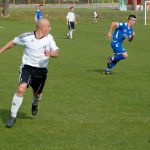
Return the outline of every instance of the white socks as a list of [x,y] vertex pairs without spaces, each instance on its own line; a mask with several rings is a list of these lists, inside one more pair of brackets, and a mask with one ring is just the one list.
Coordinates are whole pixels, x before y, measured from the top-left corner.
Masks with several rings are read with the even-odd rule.
[[[17,96],[15,93],[12,101],[11,111],[11,115],[12,117],[16,117],[17,115],[17,113],[22,103],[23,99],[23,97],[21,96]],[[41,100],[41,97],[42,95],[38,96],[35,97],[34,95],[32,98],[32,105],[37,106],[39,101]]]
[[71,40],[73,37],[73,30],[70,30],[67,34],[67,35]]
[[21,96],[17,96],[15,93],[12,101],[11,111],[11,115],[12,117],[16,117],[17,115],[17,113],[22,103],[23,99],[23,97]]
[[71,40],[73,37],[73,31],[72,29],[69,33]]

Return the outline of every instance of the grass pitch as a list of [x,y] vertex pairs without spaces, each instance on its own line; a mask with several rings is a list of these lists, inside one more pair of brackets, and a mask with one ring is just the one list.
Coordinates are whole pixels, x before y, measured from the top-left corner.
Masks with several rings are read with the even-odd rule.
[[[65,36],[67,29],[65,20],[63,17],[67,11],[62,9],[53,11],[53,9],[48,12],[48,17],[51,18],[52,29],[52,33],[58,45],[61,50],[58,59],[52,59],[49,68],[48,78],[43,93],[43,98],[40,104],[39,116],[33,117],[31,114],[31,88],[28,89],[24,97],[24,101],[19,111],[17,121],[12,129],[5,128],[5,124],[10,114],[11,99],[18,83],[18,72],[23,50],[22,46],[17,46],[1,55],[0,58],[0,68],[1,72],[0,81],[0,145],[0,150],[78,150],[146,150],[150,149],[150,95],[149,82],[150,78],[149,57],[149,33],[150,27],[144,27],[139,19],[135,28],[136,36],[132,43],[125,41],[124,46],[127,50],[129,54],[129,59],[120,62],[112,71],[114,75],[110,76],[102,75],[102,71],[106,64],[106,60],[107,56],[112,55],[112,51],[110,47],[110,41],[107,40],[107,34],[111,21],[127,20],[125,16],[131,12],[126,13],[121,17],[123,13],[116,15],[116,19],[110,17],[113,12],[109,11],[108,14],[104,11],[105,17],[96,25],[92,23],[92,14],[93,10],[88,9],[76,10],[80,17],[77,20],[76,32],[74,34],[74,40],[67,40]],[[29,10],[11,10],[11,17],[6,19],[1,18],[0,27],[0,46],[2,46],[14,37],[21,33],[34,30],[33,16],[33,11]],[[62,15],[54,19],[53,14],[61,13]],[[27,12],[27,14],[19,17],[19,12],[21,14]]]

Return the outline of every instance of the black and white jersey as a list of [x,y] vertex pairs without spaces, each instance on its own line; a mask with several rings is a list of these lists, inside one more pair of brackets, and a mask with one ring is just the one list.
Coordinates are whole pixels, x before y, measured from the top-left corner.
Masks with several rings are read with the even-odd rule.
[[49,60],[49,57],[45,56],[44,51],[47,50],[51,51],[55,51],[59,49],[56,44],[54,40],[52,35],[50,34],[40,39],[37,39],[35,36],[34,32],[27,32],[22,34],[17,37],[14,38],[14,44],[19,44],[24,46],[24,52],[22,58],[22,63],[23,65],[27,65],[40,68],[47,68]]

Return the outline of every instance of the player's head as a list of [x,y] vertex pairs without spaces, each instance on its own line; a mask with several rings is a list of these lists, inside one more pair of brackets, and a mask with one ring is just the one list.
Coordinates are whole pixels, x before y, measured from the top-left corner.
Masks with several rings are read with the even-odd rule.
[[43,8],[43,4],[40,4],[39,6],[39,10],[42,10]]
[[136,16],[134,15],[129,15],[128,18],[128,23],[131,27],[132,26],[135,24],[136,20]]
[[70,7],[70,11],[74,11],[74,7]]
[[47,19],[43,18],[39,20],[36,24],[36,31],[40,31],[41,32],[43,36],[47,36],[51,29],[50,23]]
[[131,15],[128,16],[128,20],[133,19],[137,20],[136,19],[136,16],[131,14]]

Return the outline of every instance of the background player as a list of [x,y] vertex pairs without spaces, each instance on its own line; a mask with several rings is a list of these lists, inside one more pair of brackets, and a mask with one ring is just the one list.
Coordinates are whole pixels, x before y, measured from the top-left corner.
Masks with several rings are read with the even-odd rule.
[[94,14],[94,19],[93,20],[94,24],[97,24],[98,22],[99,13],[98,10],[95,10],[93,14]]
[[66,17],[67,21],[67,23],[69,31],[66,35],[69,40],[69,38],[72,39],[73,37],[73,33],[75,30],[75,24],[77,24],[75,17],[74,10],[74,8],[72,7],[70,7],[70,11],[68,12]]
[[35,23],[40,20],[43,16],[42,9],[43,11],[43,5],[41,4],[40,3],[39,8],[35,13]]

